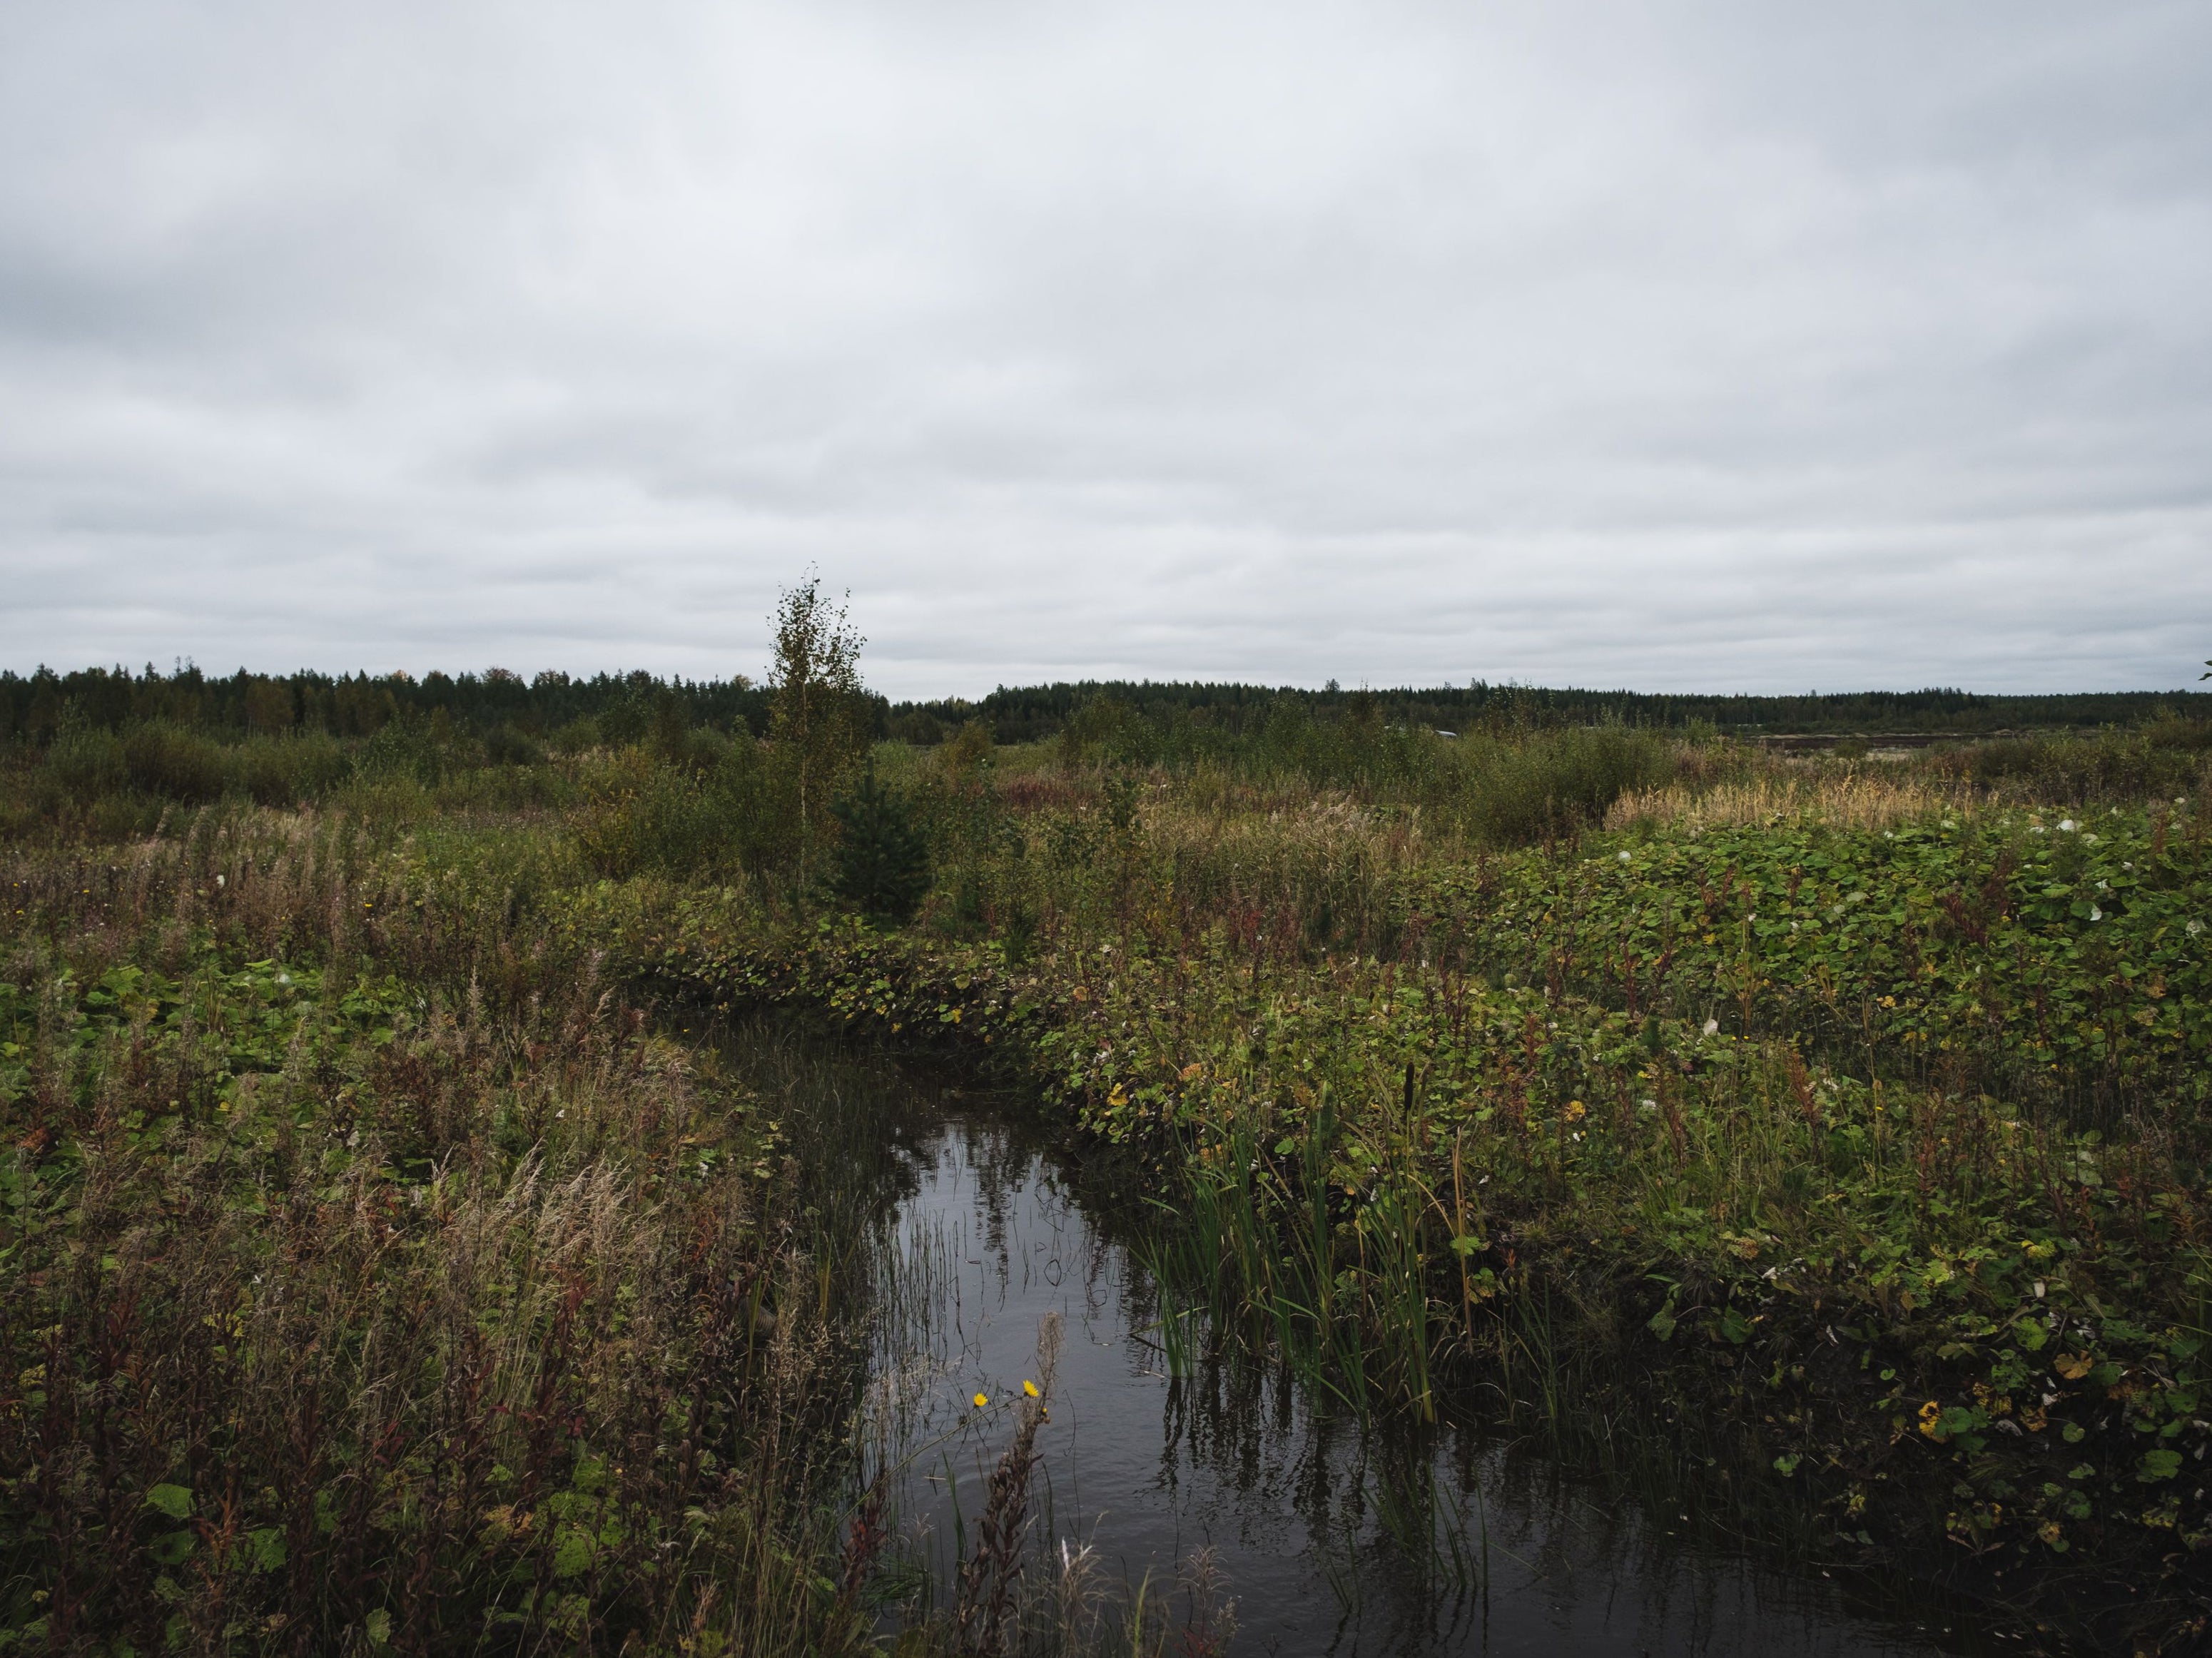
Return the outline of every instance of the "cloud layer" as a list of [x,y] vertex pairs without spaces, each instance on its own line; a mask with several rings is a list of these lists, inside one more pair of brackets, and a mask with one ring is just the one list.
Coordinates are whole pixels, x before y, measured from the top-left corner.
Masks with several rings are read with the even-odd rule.
[[0,8],[0,662],[199,659],[203,665],[757,671],[776,589],[811,563],[853,597],[877,684],[915,695],[1085,674],[1389,683],[1481,677],[1725,690],[1960,683],[2006,690],[2179,684],[2212,648],[2212,21],[2201,5],[1862,5],[1821,15],[1768,6],[1029,3],[157,5]]

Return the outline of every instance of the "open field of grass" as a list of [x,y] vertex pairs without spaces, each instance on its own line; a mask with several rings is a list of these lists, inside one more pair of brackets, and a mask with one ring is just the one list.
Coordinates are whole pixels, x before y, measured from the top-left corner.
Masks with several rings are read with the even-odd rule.
[[844,1244],[861,1221],[836,1175],[854,1137],[803,1079],[767,1080],[702,1042],[708,1017],[789,1004],[882,1043],[1015,1082],[1093,1144],[1118,1145],[1182,1218],[1158,1243],[1171,1362],[1232,1346],[1281,1363],[1363,1413],[1489,1412],[1843,1562],[1936,1576],[2017,1620],[2113,1650],[2185,1650],[2212,1608],[2207,1374],[2212,1020],[2211,733],[2187,721],[1863,761],[1793,758],[1631,728],[1501,728],[1449,739],[1362,715],[1288,714],[1226,737],[1097,704],[1048,741],[999,749],[977,728],[930,749],[876,744],[872,774],[927,860],[918,907],[901,921],[851,913],[856,742],[811,782],[781,742],[664,720],[565,755],[404,722],[368,736],[218,740],[181,726],[68,727],[8,756],[0,890],[0,1643],[28,1650],[833,1650],[870,1637],[839,1446],[857,1391]]

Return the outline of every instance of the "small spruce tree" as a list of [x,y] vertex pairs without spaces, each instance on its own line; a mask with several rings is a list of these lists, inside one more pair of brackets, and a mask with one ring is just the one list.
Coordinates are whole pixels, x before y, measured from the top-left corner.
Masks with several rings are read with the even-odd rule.
[[914,823],[904,800],[879,785],[871,762],[854,793],[831,803],[830,811],[842,830],[835,851],[830,887],[841,902],[879,922],[901,925],[911,919],[929,888],[930,872],[926,841]]

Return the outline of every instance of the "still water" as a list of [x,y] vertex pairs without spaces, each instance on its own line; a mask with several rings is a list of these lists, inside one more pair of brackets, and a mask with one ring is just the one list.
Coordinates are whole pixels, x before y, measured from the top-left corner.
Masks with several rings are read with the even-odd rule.
[[888,1575],[908,1584],[905,1606],[951,1604],[959,1563],[974,1550],[988,1477],[1014,1432],[1024,1381],[1044,1379],[1039,1340],[1058,1318],[1058,1348],[1029,1521],[1025,1587],[1035,1593],[1075,1562],[1091,1588],[1124,1606],[1137,1594],[1206,1636],[1182,1649],[1301,1658],[1308,1655],[1723,1655],[1781,1658],[1976,1651],[1937,1612],[1883,1615],[1813,1568],[1787,1574],[1699,1541],[1687,1517],[1623,1497],[1474,1425],[1364,1435],[1348,1412],[1252,1365],[1199,1365],[1188,1378],[1170,1378],[1149,1276],[1126,1242],[1136,1230],[1054,1157],[995,1117],[954,1114],[904,1136],[900,1200],[879,1252],[878,1325],[866,1420],[891,1498]]

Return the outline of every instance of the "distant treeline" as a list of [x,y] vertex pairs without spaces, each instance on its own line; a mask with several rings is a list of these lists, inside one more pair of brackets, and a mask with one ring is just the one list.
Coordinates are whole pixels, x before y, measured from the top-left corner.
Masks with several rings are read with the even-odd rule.
[[42,668],[27,677],[0,670],[0,738],[20,737],[44,745],[69,721],[110,732],[147,722],[259,735],[315,730],[342,737],[368,737],[392,722],[444,715],[452,725],[481,737],[507,727],[540,738],[586,721],[611,741],[641,735],[667,706],[679,709],[685,725],[765,734],[773,697],[742,675],[726,681],[664,680],[642,671],[581,678],[546,671],[529,680],[497,667],[482,672],[332,676],[305,671],[284,677],[247,673],[216,677],[189,665],[166,676],[149,665],[143,671],[94,669],[60,674]]
[[[1315,690],[1224,683],[1089,681],[998,689],[977,701],[953,699],[895,703],[871,697],[875,734],[929,745],[977,720],[1003,744],[1054,737],[1087,704],[1115,703],[1161,727],[1187,723],[1243,732],[1292,707],[1320,720],[1349,716],[1450,731],[1597,725],[1744,733],[1903,732],[1960,733],[2132,726],[2164,717],[2212,718],[2212,694],[2189,690],[1995,696],[1949,689],[1778,696],[1644,694],[1473,683],[1465,687]],[[207,674],[189,665],[167,675],[149,667],[0,674],[0,738],[46,744],[69,722],[111,732],[148,721],[246,734],[317,730],[341,737],[371,735],[392,721],[438,717],[480,737],[507,728],[540,739],[587,726],[593,737],[621,742],[675,712],[685,725],[765,734],[772,695],[743,675],[726,680],[662,679],[642,671],[579,677],[548,671],[529,679],[498,668],[453,675]]]
[[894,705],[890,712],[892,731],[925,743],[973,718],[988,721],[1000,744],[1055,735],[1086,703],[1117,701],[1158,726],[1189,720],[1242,731],[1255,727],[1287,703],[1322,719],[1369,714],[1386,723],[1462,732],[1500,727],[1612,725],[1679,730],[1702,725],[1732,733],[1949,732],[1968,735],[2004,731],[2130,726],[2168,716],[2198,719],[2212,716],[2212,694],[2187,691],[1988,696],[1948,689],[1782,696],[1681,695],[1549,689],[1476,682],[1466,687],[1346,690],[1334,684],[1321,691],[1224,683],[1084,682],[1000,689],[975,703],[957,700]]

